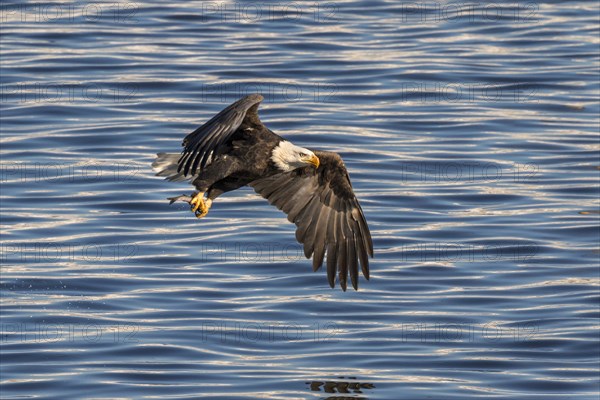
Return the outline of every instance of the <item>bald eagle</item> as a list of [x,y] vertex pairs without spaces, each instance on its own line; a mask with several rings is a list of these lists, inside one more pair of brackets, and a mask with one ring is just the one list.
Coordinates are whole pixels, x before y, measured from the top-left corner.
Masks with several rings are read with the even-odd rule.
[[359,262],[364,278],[369,279],[369,256],[373,257],[373,247],[370,232],[362,210],[353,192],[348,173],[340,156],[332,152],[311,150],[297,146],[279,136],[263,125],[258,116],[258,107],[263,98],[259,93],[244,97],[223,110],[203,125],[185,137],[181,154],[159,153],[152,165],[158,176],[162,176],[171,181],[190,181],[198,191],[189,196],[184,195],[170,198],[171,204],[176,201],[187,201],[198,219],[206,216],[214,200],[222,194],[248,185],[287,215],[288,220],[296,225],[296,239],[303,244],[304,253],[307,258],[313,257],[313,270],[318,271],[327,253],[327,275],[330,287],[334,288],[336,272],[342,289],[346,291],[348,273],[354,290],[358,289],[358,268]]

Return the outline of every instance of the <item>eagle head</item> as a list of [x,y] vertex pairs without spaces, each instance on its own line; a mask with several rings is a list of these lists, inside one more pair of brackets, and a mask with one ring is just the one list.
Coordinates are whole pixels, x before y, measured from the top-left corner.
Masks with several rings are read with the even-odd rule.
[[319,158],[310,150],[295,145],[288,141],[282,141],[272,149],[271,159],[280,170],[285,171],[291,171],[295,169],[311,165],[318,169],[320,163]]

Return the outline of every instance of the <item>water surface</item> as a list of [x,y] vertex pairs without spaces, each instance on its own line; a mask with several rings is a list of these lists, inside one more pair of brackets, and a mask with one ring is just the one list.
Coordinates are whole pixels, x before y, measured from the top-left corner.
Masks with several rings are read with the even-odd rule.
[[[366,1],[263,3],[137,1],[133,3],[85,3],[23,2],[2,4],[2,194],[2,398],[174,398],[368,399],[561,398],[598,398],[598,340],[598,174],[598,6],[596,2],[458,3]],[[182,138],[232,101],[254,91],[265,95],[260,118],[274,131],[303,146],[339,152],[344,159],[372,231],[375,250],[370,282],[361,279],[359,292],[329,289],[324,271],[313,273],[283,215],[247,187],[218,199],[205,219],[196,220],[184,204],[169,206],[166,197],[192,192],[189,186],[154,177],[149,165],[158,151],[179,151]]]

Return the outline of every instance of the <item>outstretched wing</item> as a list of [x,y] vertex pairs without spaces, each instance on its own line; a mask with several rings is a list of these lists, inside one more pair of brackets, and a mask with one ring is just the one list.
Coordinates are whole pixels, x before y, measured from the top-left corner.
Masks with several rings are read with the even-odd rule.
[[359,260],[364,277],[369,280],[369,267],[368,256],[373,256],[373,248],[371,236],[362,210],[353,192],[347,171],[340,156],[337,153],[314,151],[320,161],[320,168],[307,167],[258,179],[249,184],[256,192],[287,214],[288,220],[297,226],[296,239],[303,244],[305,256],[309,258],[313,255],[313,271],[319,270],[327,252],[327,273],[329,284],[333,289],[337,270],[342,289],[346,291],[348,272],[355,291],[358,286],[358,268]]
[[254,121],[259,121],[257,112],[259,104],[264,98],[259,94],[251,94],[241,99],[227,107],[203,125],[191,133],[186,136],[182,144],[184,148],[181,156],[178,162],[178,172],[183,171],[184,177],[190,173],[194,175],[198,166],[202,169],[212,161],[213,155],[217,154],[220,146],[227,142],[227,141],[239,127],[246,118],[250,118]]

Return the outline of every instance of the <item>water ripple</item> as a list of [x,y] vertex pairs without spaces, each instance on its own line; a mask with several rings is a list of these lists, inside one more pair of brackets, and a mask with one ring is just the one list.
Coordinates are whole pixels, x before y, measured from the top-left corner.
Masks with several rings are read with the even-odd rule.
[[[598,398],[598,221],[598,49],[597,4],[590,2],[495,4],[396,3],[382,0],[345,0],[334,3],[299,2],[274,4],[215,2],[177,4],[96,2],[92,5],[36,2],[2,4],[2,23],[2,255],[2,398],[139,398],[398,399],[399,393],[408,398]],[[323,271],[313,273],[284,216],[246,188],[219,198],[206,218],[198,222],[183,205],[167,206],[166,197],[189,192],[191,188],[158,180],[148,168],[156,151],[177,151],[182,137],[229,103],[252,91],[264,94],[261,117],[270,128],[304,146],[341,152],[373,233],[375,252],[370,282],[363,281],[357,293],[329,289]]]

